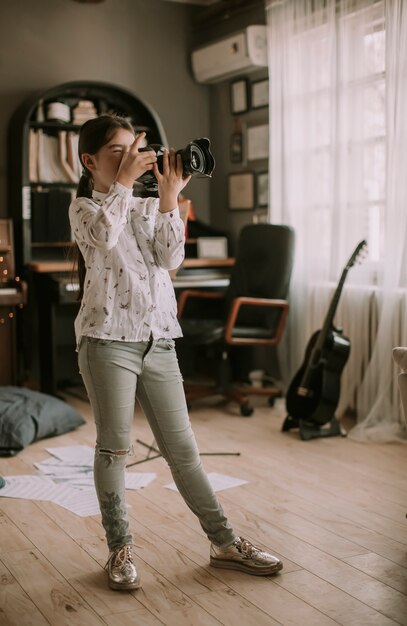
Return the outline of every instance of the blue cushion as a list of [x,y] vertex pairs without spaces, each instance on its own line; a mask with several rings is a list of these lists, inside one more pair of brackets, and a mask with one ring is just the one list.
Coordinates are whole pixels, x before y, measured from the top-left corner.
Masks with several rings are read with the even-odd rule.
[[31,443],[42,438],[55,436],[72,430],[78,426],[85,424],[83,417],[67,403],[57,398],[46,394],[21,387],[0,386],[0,456],[13,456]]

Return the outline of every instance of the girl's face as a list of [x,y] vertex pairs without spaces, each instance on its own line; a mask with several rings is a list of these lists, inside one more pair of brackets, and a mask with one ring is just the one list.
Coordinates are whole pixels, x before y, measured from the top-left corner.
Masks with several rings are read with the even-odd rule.
[[107,192],[115,179],[124,154],[127,152],[135,140],[133,133],[126,129],[120,128],[115,132],[107,143],[99,149],[97,153],[93,155],[86,153],[82,154],[82,159],[84,164],[91,173],[94,183],[94,190],[102,192]]

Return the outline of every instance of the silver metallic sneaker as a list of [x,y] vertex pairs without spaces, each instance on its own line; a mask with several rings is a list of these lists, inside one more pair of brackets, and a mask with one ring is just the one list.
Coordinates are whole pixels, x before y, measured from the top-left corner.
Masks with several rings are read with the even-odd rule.
[[237,537],[233,544],[226,548],[220,548],[211,543],[210,556],[210,565],[214,567],[236,570],[242,571],[253,575],[264,576],[275,574],[283,568],[282,562],[276,557],[260,548],[255,546],[247,540],[241,537]]
[[111,553],[105,567],[108,573],[108,583],[110,588],[117,590],[130,590],[139,588],[141,583],[133,558],[133,548],[131,544],[127,544],[118,548]]

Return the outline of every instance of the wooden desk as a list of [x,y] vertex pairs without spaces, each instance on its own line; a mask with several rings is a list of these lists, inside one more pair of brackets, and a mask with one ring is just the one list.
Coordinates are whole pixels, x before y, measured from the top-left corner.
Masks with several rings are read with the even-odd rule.
[[174,289],[199,288],[226,288],[229,284],[230,269],[234,264],[234,258],[218,259],[202,259],[192,258],[190,259],[185,259],[182,265],[174,272],[170,272],[173,283]]
[[186,268],[200,268],[229,267],[233,266],[235,262],[234,258],[230,257],[230,258],[215,259],[193,258],[185,258],[179,269]]
[[[178,270],[178,272],[183,269],[210,268],[225,268],[234,266],[235,258],[217,259],[208,259],[186,258]],[[40,273],[72,272],[72,262],[68,261],[38,261],[30,263],[27,267],[33,272]]]
[[[39,353],[40,387],[44,393],[57,394],[59,388],[70,384],[71,379],[74,385],[77,374],[74,331],[74,321],[80,304],[77,300],[79,285],[76,276],[72,271],[72,261],[42,261],[32,263],[28,266],[33,275],[33,284],[36,295],[38,323],[38,336],[37,349]],[[174,288],[177,294],[185,288],[224,290],[229,284],[229,273],[235,259],[203,259],[187,258],[172,278]]]
[[193,277],[182,276],[178,277],[178,276],[173,279],[173,286],[175,290],[180,289],[195,288],[199,289],[206,288],[227,288],[229,284],[230,280],[227,276],[222,276],[220,277],[215,274],[210,274],[206,275]]

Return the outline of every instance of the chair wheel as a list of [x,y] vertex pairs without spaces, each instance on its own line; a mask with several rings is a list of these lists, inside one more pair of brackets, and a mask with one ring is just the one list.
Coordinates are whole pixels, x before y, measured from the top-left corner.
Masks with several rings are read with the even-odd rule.
[[275,405],[275,398],[274,396],[270,396],[268,399],[268,404],[271,408],[272,407]]
[[248,405],[242,405],[241,404],[240,409],[241,416],[248,417],[252,415],[254,410],[252,406]]

